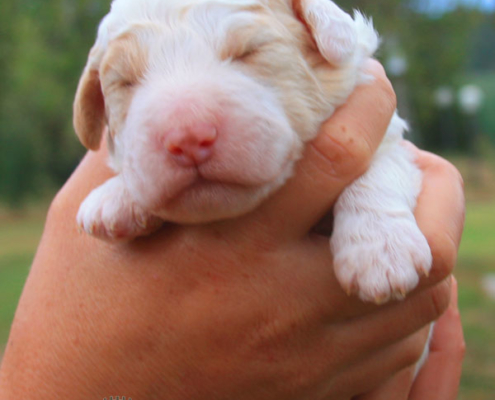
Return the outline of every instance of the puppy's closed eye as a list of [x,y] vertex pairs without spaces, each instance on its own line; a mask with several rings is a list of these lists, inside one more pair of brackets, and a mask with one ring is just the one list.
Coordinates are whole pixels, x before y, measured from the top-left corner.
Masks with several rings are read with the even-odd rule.
[[103,90],[129,89],[138,84],[143,77],[146,71],[146,66],[145,61],[147,56],[145,47],[140,44],[136,32],[129,31],[125,33],[119,38],[113,42],[102,63],[101,69],[101,74]]
[[133,76],[121,74],[119,71],[113,70],[108,70],[105,74],[102,80],[104,94],[108,94],[107,93],[119,90],[126,90],[131,89],[136,86],[140,81]]
[[238,60],[242,61],[247,59],[252,56],[259,54],[265,50],[269,50],[270,46],[282,39],[275,32],[267,27],[259,26],[246,27],[229,32],[226,42],[222,49],[221,58],[224,59]]

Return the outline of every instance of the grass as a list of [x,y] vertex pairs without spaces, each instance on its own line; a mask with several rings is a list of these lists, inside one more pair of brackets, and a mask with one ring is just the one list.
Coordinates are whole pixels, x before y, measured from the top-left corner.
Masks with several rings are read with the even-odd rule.
[[489,297],[483,289],[481,283],[484,276],[489,273],[495,273],[495,200],[488,203],[468,203],[467,221],[460,252],[459,261],[456,273],[459,283],[459,301],[467,346],[467,351],[464,366],[461,393],[459,398],[463,400],[492,400],[495,392],[495,342],[493,338],[495,334],[495,299]]
[[[464,367],[459,400],[493,400],[495,391],[495,342],[493,338],[495,334],[495,299],[490,298],[484,291],[481,283],[484,276],[489,273],[495,273],[495,186],[490,172],[487,181],[474,187],[467,185],[467,195],[468,201],[466,225],[456,273],[459,283],[459,300],[467,345],[467,351]],[[21,217],[13,217],[0,212],[0,344],[5,343],[18,300],[42,231],[46,207],[42,207],[38,212],[32,211]],[[462,172],[464,168],[462,160],[455,160]]]
[[[42,232],[44,220],[44,215],[46,210],[43,206],[43,210],[30,211],[21,216],[13,216],[0,211],[0,344],[5,343],[8,337],[9,330],[22,289],[23,285],[28,273],[38,243]],[[0,345],[0,349],[4,346]]]

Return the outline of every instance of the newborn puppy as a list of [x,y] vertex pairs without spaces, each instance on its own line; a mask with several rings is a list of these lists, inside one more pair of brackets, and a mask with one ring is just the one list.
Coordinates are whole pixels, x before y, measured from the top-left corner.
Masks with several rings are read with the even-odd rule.
[[[315,137],[321,124],[346,100],[355,87],[368,79],[362,66],[378,47],[378,38],[370,22],[357,12],[351,17],[329,0],[114,0],[111,11],[102,22],[77,91],[74,107],[75,129],[82,143],[91,150],[98,150],[103,130],[107,127],[111,166],[117,175],[93,191],[81,205],[76,221],[83,230],[102,239],[126,240],[155,231],[164,220],[178,223],[195,224],[239,216],[252,210],[287,181],[291,175],[305,143]],[[362,300],[380,303],[392,299],[400,299],[417,285],[420,274],[428,274],[432,260],[427,242],[417,226],[413,214],[421,184],[421,175],[407,149],[400,145],[406,124],[395,115],[368,172],[344,191],[335,207],[334,229],[331,241],[336,275],[347,293],[357,293]]]

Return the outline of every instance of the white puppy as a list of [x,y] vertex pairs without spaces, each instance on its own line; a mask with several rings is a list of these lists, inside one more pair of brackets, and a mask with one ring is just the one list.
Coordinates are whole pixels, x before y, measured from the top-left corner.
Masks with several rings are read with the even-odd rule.
[[[315,137],[321,124],[345,101],[356,86],[368,79],[362,69],[364,62],[378,47],[378,38],[370,22],[358,13],[351,17],[329,0],[114,0],[111,11],[102,22],[77,92],[74,108],[75,129],[83,144],[93,150],[98,149],[102,133],[107,125],[112,167],[117,175],[92,192],[82,204],[77,217],[78,223],[86,232],[105,239],[130,239],[157,229],[164,220],[180,223],[202,223],[241,215],[255,208],[289,178],[306,142]],[[427,242],[417,226],[413,214],[421,184],[421,175],[408,151],[400,144],[406,124],[395,115],[368,172],[344,191],[335,207],[334,229],[331,241],[336,275],[347,292],[357,292],[362,300],[379,302],[401,298],[417,285],[420,274],[428,274],[432,260]]]

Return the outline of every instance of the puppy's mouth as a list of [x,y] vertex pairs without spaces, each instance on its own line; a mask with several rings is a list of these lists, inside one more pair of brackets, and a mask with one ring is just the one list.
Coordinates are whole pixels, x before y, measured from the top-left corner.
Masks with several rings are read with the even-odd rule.
[[169,221],[179,223],[202,223],[239,216],[254,209],[275,189],[280,186],[278,183],[283,172],[269,179],[253,179],[245,180],[241,178],[236,180],[234,176],[224,177],[202,171],[201,168],[192,168],[188,172],[187,179],[180,179],[172,192],[170,187],[157,198],[151,209],[154,214]]
[[256,207],[259,203],[258,199],[265,198],[259,194],[267,191],[262,190],[263,185],[245,184],[204,178],[200,174],[197,177],[179,190],[172,196],[164,196],[153,211],[156,215],[172,222],[181,223],[202,223],[222,219],[234,217],[245,213]]
[[224,189],[229,188],[241,190],[256,187],[260,185],[252,183],[251,184],[235,182],[231,182],[223,180],[211,178],[207,178],[202,175],[199,172],[196,177],[191,182],[176,193],[170,200],[178,199],[183,196],[190,192],[192,193],[197,192],[197,193],[205,191],[214,191],[217,189]]
[[172,201],[178,201],[187,196],[202,196],[206,194],[213,196],[227,192],[242,192],[255,190],[270,184],[278,178],[288,167],[289,159],[279,169],[276,173],[263,176],[256,174],[251,176],[240,174],[228,169],[218,169],[214,166],[208,164],[196,165],[183,170],[184,174],[172,185],[175,189],[167,193],[162,200],[166,203]]
[[179,202],[187,197],[197,197],[199,202],[200,197],[203,197],[207,195],[212,196],[225,192],[240,191],[248,191],[263,185],[266,182],[244,182],[222,179],[214,177],[206,176],[197,169],[196,168],[194,176],[191,176],[188,182],[183,182],[183,185],[174,193],[164,198],[164,204],[176,202]]

